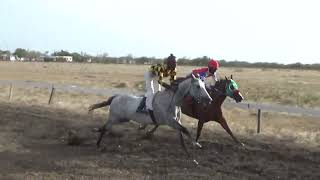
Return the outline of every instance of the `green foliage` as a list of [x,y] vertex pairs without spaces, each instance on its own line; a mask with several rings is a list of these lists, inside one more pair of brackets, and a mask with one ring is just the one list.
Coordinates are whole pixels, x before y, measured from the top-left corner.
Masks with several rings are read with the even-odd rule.
[[61,50],[62,51],[55,52],[50,55],[54,56],[72,56],[72,54],[67,51]]
[[0,55],[11,55],[11,52],[7,50],[0,50]]
[[38,58],[44,54],[40,53],[42,52],[36,51],[30,50],[32,51],[28,51],[27,57],[30,58],[34,59]]
[[[91,59],[93,63],[119,64],[131,63],[138,64],[151,64],[162,63],[164,59],[152,57],[135,57],[131,54],[121,57],[110,57],[108,53],[104,53],[96,56],[92,56],[82,52],[81,53],[75,52],[70,52],[63,50],[50,54],[53,56],[72,56],[74,62],[85,62],[89,59]],[[221,67],[231,67],[240,68],[235,71],[242,71],[241,67],[242,68],[260,68],[264,71],[268,71],[268,69],[299,69],[316,70],[320,70],[320,64],[307,64],[295,63],[286,65],[279,63],[273,63],[261,62],[251,63],[244,61],[236,61],[238,60],[231,61],[227,61],[223,59],[218,61]],[[191,59],[184,57],[178,58],[177,65],[203,66],[201,67],[206,66],[210,58],[206,56]],[[44,53],[37,51],[29,51],[21,48],[17,48],[13,54],[19,57],[37,58],[43,55],[48,55],[48,50]],[[0,50],[0,54],[6,54],[11,55],[10,51],[4,51]]]
[[26,50],[21,48],[17,48],[13,54],[14,55],[19,57],[19,58],[23,57],[27,57],[28,53],[28,51]]

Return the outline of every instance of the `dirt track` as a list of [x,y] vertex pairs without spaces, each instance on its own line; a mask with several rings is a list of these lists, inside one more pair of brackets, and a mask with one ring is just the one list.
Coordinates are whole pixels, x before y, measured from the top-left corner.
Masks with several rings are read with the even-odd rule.
[[[114,133],[106,136],[103,142],[103,148],[99,149],[95,147],[96,134],[92,133],[90,129],[101,125],[104,117],[97,115],[92,118],[86,114],[44,106],[32,106],[1,102],[0,107],[0,179],[238,179],[320,179],[320,152],[306,149],[296,146],[284,146],[285,142],[267,137],[263,137],[269,141],[256,140],[249,137],[240,137],[247,146],[247,150],[236,146],[227,135],[217,132],[209,132],[207,136],[203,136],[201,142],[204,148],[200,150],[192,147],[188,142],[188,148],[201,165],[197,166],[187,159],[180,146],[175,131],[166,127],[160,127],[151,140],[144,137],[144,131],[137,131],[138,125],[131,123],[114,127]],[[66,143],[69,130],[75,130],[83,141],[80,146],[71,146]],[[194,127],[186,126],[194,134]]]

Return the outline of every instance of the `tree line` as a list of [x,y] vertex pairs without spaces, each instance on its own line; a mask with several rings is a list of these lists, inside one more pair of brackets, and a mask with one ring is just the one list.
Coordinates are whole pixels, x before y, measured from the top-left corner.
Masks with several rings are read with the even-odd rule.
[[[151,64],[160,63],[167,58],[145,57],[146,56],[140,57],[133,57],[133,55],[129,54],[127,56],[117,57],[112,57],[108,55],[108,53],[99,54],[95,56],[93,56],[83,52],[80,53],[76,52],[71,52],[64,50],[56,51],[50,54],[47,51],[43,53],[43,52],[31,50],[27,50],[22,48],[18,48],[13,52],[6,50],[0,50],[0,55],[13,55],[19,57],[19,58],[24,57],[36,59],[41,57],[60,56],[73,56],[73,62],[87,62],[90,58],[90,62],[94,63],[115,64]],[[219,60],[220,65],[223,67],[236,67],[259,68],[273,68],[296,69],[303,69],[320,70],[320,64],[303,64],[298,62],[290,64],[273,63],[263,62],[258,62],[252,63],[244,61],[236,61],[238,60],[233,61]],[[206,66],[210,59],[206,56],[202,56],[204,57],[192,58],[192,59],[184,57],[180,58],[177,58],[178,65],[202,66]]]

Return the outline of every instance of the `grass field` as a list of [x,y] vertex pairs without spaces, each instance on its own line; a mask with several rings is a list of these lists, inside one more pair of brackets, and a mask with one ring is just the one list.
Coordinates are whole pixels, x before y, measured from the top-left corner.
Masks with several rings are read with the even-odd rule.
[[[98,87],[103,88],[114,87],[130,89],[138,89],[143,90],[143,74],[149,66],[139,65],[91,64],[86,64],[48,63],[22,63],[0,62],[0,79],[5,80],[24,80],[41,81],[55,83],[75,84],[88,87]],[[219,69],[220,78],[233,74],[234,78],[238,83],[241,91],[247,101],[262,102],[269,102],[281,104],[286,104],[303,107],[320,107],[320,75],[319,71],[303,70],[267,69],[235,68],[222,68]],[[184,76],[191,71],[194,67],[185,66],[181,67],[178,66],[178,76]]]
[[[103,179],[107,178],[114,179],[180,179],[320,179],[319,169],[320,165],[320,122],[318,118],[294,116],[283,113],[262,112],[262,134],[256,134],[256,112],[233,108],[224,110],[224,114],[234,134],[246,145],[247,149],[243,149],[236,145],[223,129],[216,123],[212,122],[205,124],[200,141],[204,148],[200,150],[193,147],[188,142],[188,147],[191,152],[201,164],[197,167],[187,160],[180,147],[175,131],[167,127],[160,127],[151,140],[143,138],[145,131],[137,131],[138,125],[133,123],[128,123],[114,128],[114,134],[107,136],[103,142],[103,148],[99,150],[95,147],[96,135],[90,131],[92,127],[102,126],[109,112],[104,109],[97,110],[93,115],[87,114],[87,107],[91,104],[108,98],[103,96],[84,95],[77,93],[56,92],[52,105],[47,105],[49,94],[48,90],[35,88],[29,89],[21,89],[15,88],[12,101],[8,101],[9,86],[2,86],[0,90],[0,177],[7,179]],[[82,85],[80,86],[107,88],[114,87],[129,89],[143,89],[143,74],[147,66],[125,65],[77,64],[47,63],[16,63],[0,62],[0,79],[7,80],[27,80]],[[250,101],[286,104],[309,107],[319,107],[320,74],[313,71],[231,68],[220,68],[220,75],[233,75],[246,99]],[[194,138],[196,131],[197,121],[184,115],[182,121]],[[67,146],[68,133],[72,130],[84,141],[78,146]],[[184,76],[193,67],[179,67],[179,76]]]

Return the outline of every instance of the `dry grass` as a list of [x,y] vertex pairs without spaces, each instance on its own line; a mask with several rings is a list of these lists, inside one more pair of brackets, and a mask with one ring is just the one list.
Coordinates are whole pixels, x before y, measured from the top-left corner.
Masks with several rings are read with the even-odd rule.
[[[54,83],[76,84],[81,86],[107,88],[108,87],[143,90],[144,86],[143,77],[143,73],[148,66],[127,65],[83,64],[49,63],[22,63],[0,62],[0,79],[25,80],[41,81],[45,82]],[[221,76],[233,74],[247,100],[259,102],[269,102],[287,104],[291,104],[299,106],[320,106],[320,92],[314,89],[320,89],[320,83],[317,79],[320,75],[314,71],[281,70],[273,69],[222,68],[220,71]],[[295,116],[290,116],[286,114],[265,112],[263,115],[263,134],[278,137],[285,137],[289,136],[293,139],[293,142],[302,143],[316,147],[319,145],[319,133],[318,128],[320,124],[315,120],[318,118],[311,118]],[[65,108],[73,110],[85,112],[89,105],[100,101],[107,98],[103,96],[87,95],[79,93],[69,93],[56,91],[52,102],[52,106]],[[247,110],[233,109],[231,110],[225,110],[225,114],[236,134],[240,134],[246,136],[254,134],[256,130],[256,112],[248,112]],[[49,99],[50,89],[40,89],[38,88],[26,89],[15,87],[13,93],[13,102],[24,102],[30,104],[47,104]],[[7,101],[9,94],[9,86],[0,86],[0,97],[2,101]],[[193,67],[184,66],[179,68],[178,76],[182,76],[188,73]],[[223,131],[219,125],[212,126],[218,131]],[[99,113],[105,114],[106,112],[99,110]],[[195,121],[190,124],[196,125]],[[311,123],[304,123],[307,121]]]
[[[0,124],[0,158],[4,159],[4,163],[0,165],[6,172],[0,174],[9,179],[47,177],[47,179],[68,178],[75,179],[97,177],[133,178],[146,177],[160,178],[172,174],[171,178],[178,179],[203,179],[207,178],[226,179],[293,179],[308,178],[312,179],[320,176],[316,171],[316,164],[320,162],[318,155],[320,151],[320,122],[318,118],[294,116],[283,113],[274,113],[262,112],[262,134],[256,134],[256,112],[232,108],[224,109],[224,114],[231,128],[236,136],[250,148],[246,151],[239,149],[228,135],[217,123],[213,122],[205,124],[200,142],[206,147],[202,150],[191,150],[202,163],[201,168],[196,168],[184,161],[174,132],[169,128],[162,127],[157,131],[154,143],[139,139],[136,130],[137,126],[130,123],[126,125],[116,127],[115,131],[123,135],[107,139],[108,146],[104,152],[97,152],[93,146],[96,137],[89,132],[89,127],[101,125],[105,120],[108,112],[103,109],[96,110],[93,115],[87,114],[87,107],[92,104],[108,98],[103,96],[86,95],[77,93],[56,92],[51,105],[47,105],[50,93],[48,89],[20,89],[15,87],[12,102],[8,102],[9,86],[0,86],[0,109],[1,113]],[[130,89],[143,89],[143,74],[147,66],[121,65],[43,63],[14,63],[0,62],[0,79],[25,80],[42,81],[52,83],[76,84],[81,86],[106,88],[111,87]],[[314,89],[320,89],[319,76],[315,71],[278,70],[264,69],[227,68],[221,68],[220,76],[233,74],[247,100],[259,102],[270,102],[303,106],[312,106],[319,107],[319,92]],[[79,147],[67,147],[59,142],[67,133],[70,128],[78,131],[82,136],[87,138],[87,142]],[[195,136],[197,124],[196,120],[183,116],[183,123]],[[179,77],[187,74],[193,67],[179,67]],[[156,167],[149,166],[154,163]]]
[[[96,87],[105,88],[112,87],[130,89],[136,89],[143,90],[143,75],[148,66],[141,65],[101,64],[43,63],[22,63],[0,62],[0,79],[5,80],[23,80],[42,81],[51,83],[74,84],[89,87]],[[304,70],[266,69],[238,68],[222,68],[218,71],[222,79],[225,75],[229,76],[233,73],[234,79],[238,82],[241,91],[244,95],[247,101],[262,102],[268,102],[293,105],[303,107],[320,107],[320,74],[318,71]],[[178,76],[184,76],[196,67],[186,66],[180,66],[178,69]]]

